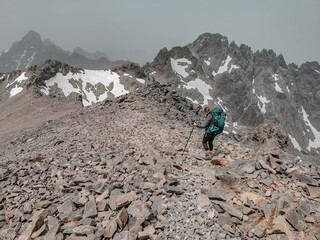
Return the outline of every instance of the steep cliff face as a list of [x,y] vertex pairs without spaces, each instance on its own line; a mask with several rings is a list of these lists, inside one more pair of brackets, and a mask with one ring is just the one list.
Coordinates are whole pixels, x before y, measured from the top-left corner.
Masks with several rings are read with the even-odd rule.
[[206,33],[201,35],[192,43],[184,47],[175,47],[170,50],[163,48],[152,62],[147,64],[142,68],[156,80],[163,83],[171,83],[180,94],[194,103],[202,105],[221,106],[228,112],[230,124],[249,126],[256,126],[274,117],[284,126],[292,142],[297,149],[309,152],[318,152],[320,146],[319,105],[319,93],[320,69],[319,64],[315,62],[303,64],[299,67],[293,64],[287,65],[282,54],[278,55],[272,50],[264,50],[253,53],[249,47],[243,44],[239,46],[234,42],[229,43],[227,38],[219,34]]

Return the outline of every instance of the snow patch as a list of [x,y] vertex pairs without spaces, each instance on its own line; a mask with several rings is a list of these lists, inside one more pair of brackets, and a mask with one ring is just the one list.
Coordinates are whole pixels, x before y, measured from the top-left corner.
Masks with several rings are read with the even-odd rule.
[[43,88],[39,90],[46,95],[49,95],[50,92],[49,91],[50,88],[46,87]]
[[279,86],[277,82],[279,79],[279,75],[278,74],[274,74],[273,77],[275,81],[275,88],[277,92],[283,93],[283,91],[280,86]]
[[28,64],[27,62],[26,68],[28,68],[30,64],[34,59],[34,57],[36,53],[35,51],[32,56],[29,58],[28,59]]
[[212,98],[209,93],[209,90],[213,88],[202,80],[198,78],[197,79],[187,82],[187,85],[184,87],[187,89],[197,89],[203,96],[204,100],[202,106],[206,105],[208,104],[208,100],[212,100]]
[[16,80],[15,78],[15,82],[17,82],[21,83],[21,82],[26,80],[29,78],[25,76],[26,72],[23,72]]
[[185,98],[196,104],[198,104],[198,101],[197,100],[193,100],[189,97],[187,97]]
[[252,83],[253,89],[252,90],[253,94],[257,94],[255,92],[254,82],[255,84],[255,79],[253,77],[253,82]]
[[145,82],[145,80],[140,78],[136,78],[136,80],[142,84],[146,83]]
[[[6,88],[14,84],[15,83],[21,83],[29,78],[25,76],[26,72],[22,72],[20,76],[13,81],[13,82],[8,84],[6,87]],[[8,77],[9,79],[9,74]]]
[[[105,70],[96,71],[98,70],[86,70],[83,72],[74,74],[69,72],[65,77],[60,73],[56,74],[56,76],[50,79],[45,81],[47,87],[41,90],[44,94],[48,95],[50,87],[55,85],[62,90],[65,96],[67,96],[71,93],[78,93],[84,96],[83,101],[83,105],[86,106],[90,105],[93,103],[102,101],[107,98],[109,91],[116,97],[129,93],[120,82],[120,76],[116,73],[109,70],[103,71]],[[105,93],[101,94],[100,96],[96,96],[94,92],[98,88],[98,84],[102,84],[105,88]],[[75,80],[77,85],[75,88],[71,83],[71,79]],[[113,88],[111,91],[107,89],[112,82],[113,84]]]
[[261,96],[260,96],[257,94],[256,93],[254,85],[255,81],[255,80],[254,78],[252,83],[253,87],[253,90],[252,88],[253,95],[254,93],[257,97],[259,101],[257,104],[261,112],[264,114],[266,113],[266,104],[270,102],[271,101],[266,99],[268,98]]
[[277,92],[283,93],[282,89],[281,88],[277,83],[276,81],[275,86],[275,88]]
[[156,71],[154,71],[149,74],[153,75],[156,74]]
[[222,63],[223,65],[219,67],[218,71],[217,72],[213,71],[212,74],[214,76],[215,76],[219,74],[223,73],[229,70],[229,72],[230,74],[233,69],[236,69],[241,68],[239,66],[232,64],[229,69],[229,64],[232,59],[228,54],[226,61],[225,59]]
[[290,91],[287,85],[286,87],[287,90],[290,94]]
[[184,78],[185,78],[189,75],[186,71],[185,69],[189,66],[188,65],[192,63],[191,61],[185,58],[176,59],[170,58],[171,62],[171,66],[174,71],[174,72],[178,74]]
[[213,76],[217,76],[215,75],[220,74],[226,72],[228,70],[228,66],[229,62],[233,59],[228,55],[226,60],[222,62],[223,64],[224,65],[219,67],[218,72],[213,71],[212,74]]
[[204,61],[207,65],[208,67],[210,64],[210,60],[212,59],[210,58]]
[[10,97],[12,97],[16,95],[22,91],[24,89],[22,87],[18,87],[17,83],[15,87],[11,89],[10,93]]
[[124,73],[124,76],[128,76],[128,77],[132,78],[132,76],[130,74]]
[[20,57],[20,59],[19,60],[15,60],[15,61],[17,64],[16,70],[18,70],[20,66],[22,58],[25,56],[27,50],[24,50],[24,51]]
[[297,139],[293,138],[289,133],[288,135],[293,145],[297,150],[301,151],[302,149],[299,144],[296,140]]
[[302,105],[302,110],[301,110],[303,117],[304,120],[306,125],[310,128],[314,136],[314,140],[312,141],[310,138],[309,143],[309,144],[307,148],[310,152],[311,148],[315,148],[319,152],[318,148],[320,148],[320,132],[313,126],[308,118],[309,117]]
[[18,69],[21,63],[21,60],[15,60],[13,61],[17,63],[17,66],[15,70],[19,70]]
[[25,55],[27,50],[24,50],[23,54],[21,55],[20,60],[22,60],[22,59]]
[[259,99],[258,106],[261,112],[264,114],[266,113],[266,104],[270,102],[271,101],[266,99],[268,98],[262,96],[258,96],[256,93],[256,95],[258,98]]
[[314,69],[319,75],[320,72],[318,70]]
[[240,67],[236,65],[231,65],[229,72],[230,74],[232,70],[235,69],[239,69]]

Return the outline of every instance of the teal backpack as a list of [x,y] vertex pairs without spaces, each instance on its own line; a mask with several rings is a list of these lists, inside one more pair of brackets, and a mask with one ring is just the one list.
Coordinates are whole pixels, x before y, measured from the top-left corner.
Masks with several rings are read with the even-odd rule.
[[212,109],[210,112],[211,115],[212,113],[212,123],[206,131],[208,133],[214,133],[218,134],[222,133],[225,125],[225,117],[220,115],[223,113],[223,109],[220,107],[219,107]]

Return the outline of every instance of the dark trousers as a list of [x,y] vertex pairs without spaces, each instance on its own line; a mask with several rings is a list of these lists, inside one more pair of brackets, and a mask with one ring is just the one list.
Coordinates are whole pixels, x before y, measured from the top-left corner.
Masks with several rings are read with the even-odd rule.
[[212,151],[213,149],[213,142],[214,138],[218,135],[215,132],[213,133],[205,133],[203,139],[202,144],[203,142],[203,146],[206,151]]

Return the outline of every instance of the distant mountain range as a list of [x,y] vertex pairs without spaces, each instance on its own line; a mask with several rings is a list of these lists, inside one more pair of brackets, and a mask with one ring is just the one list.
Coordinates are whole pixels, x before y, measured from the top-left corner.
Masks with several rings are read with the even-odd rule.
[[47,39],[43,41],[38,33],[32,30],[31,30],[19,41],[14,43],[10,49],[1,53],[0,56],[0,72],[4,73],[11,72],[15,70],[25,70],[34,65],[41,65],[48,59],[61,61],[76,67],[80,67],[88,69],[105,69],[125,62],[123,61],[110,61],[105,53],[99,52],[89,53],[78,47],[72,53],[64,50],[60,47],[56,45],[51,41]]

